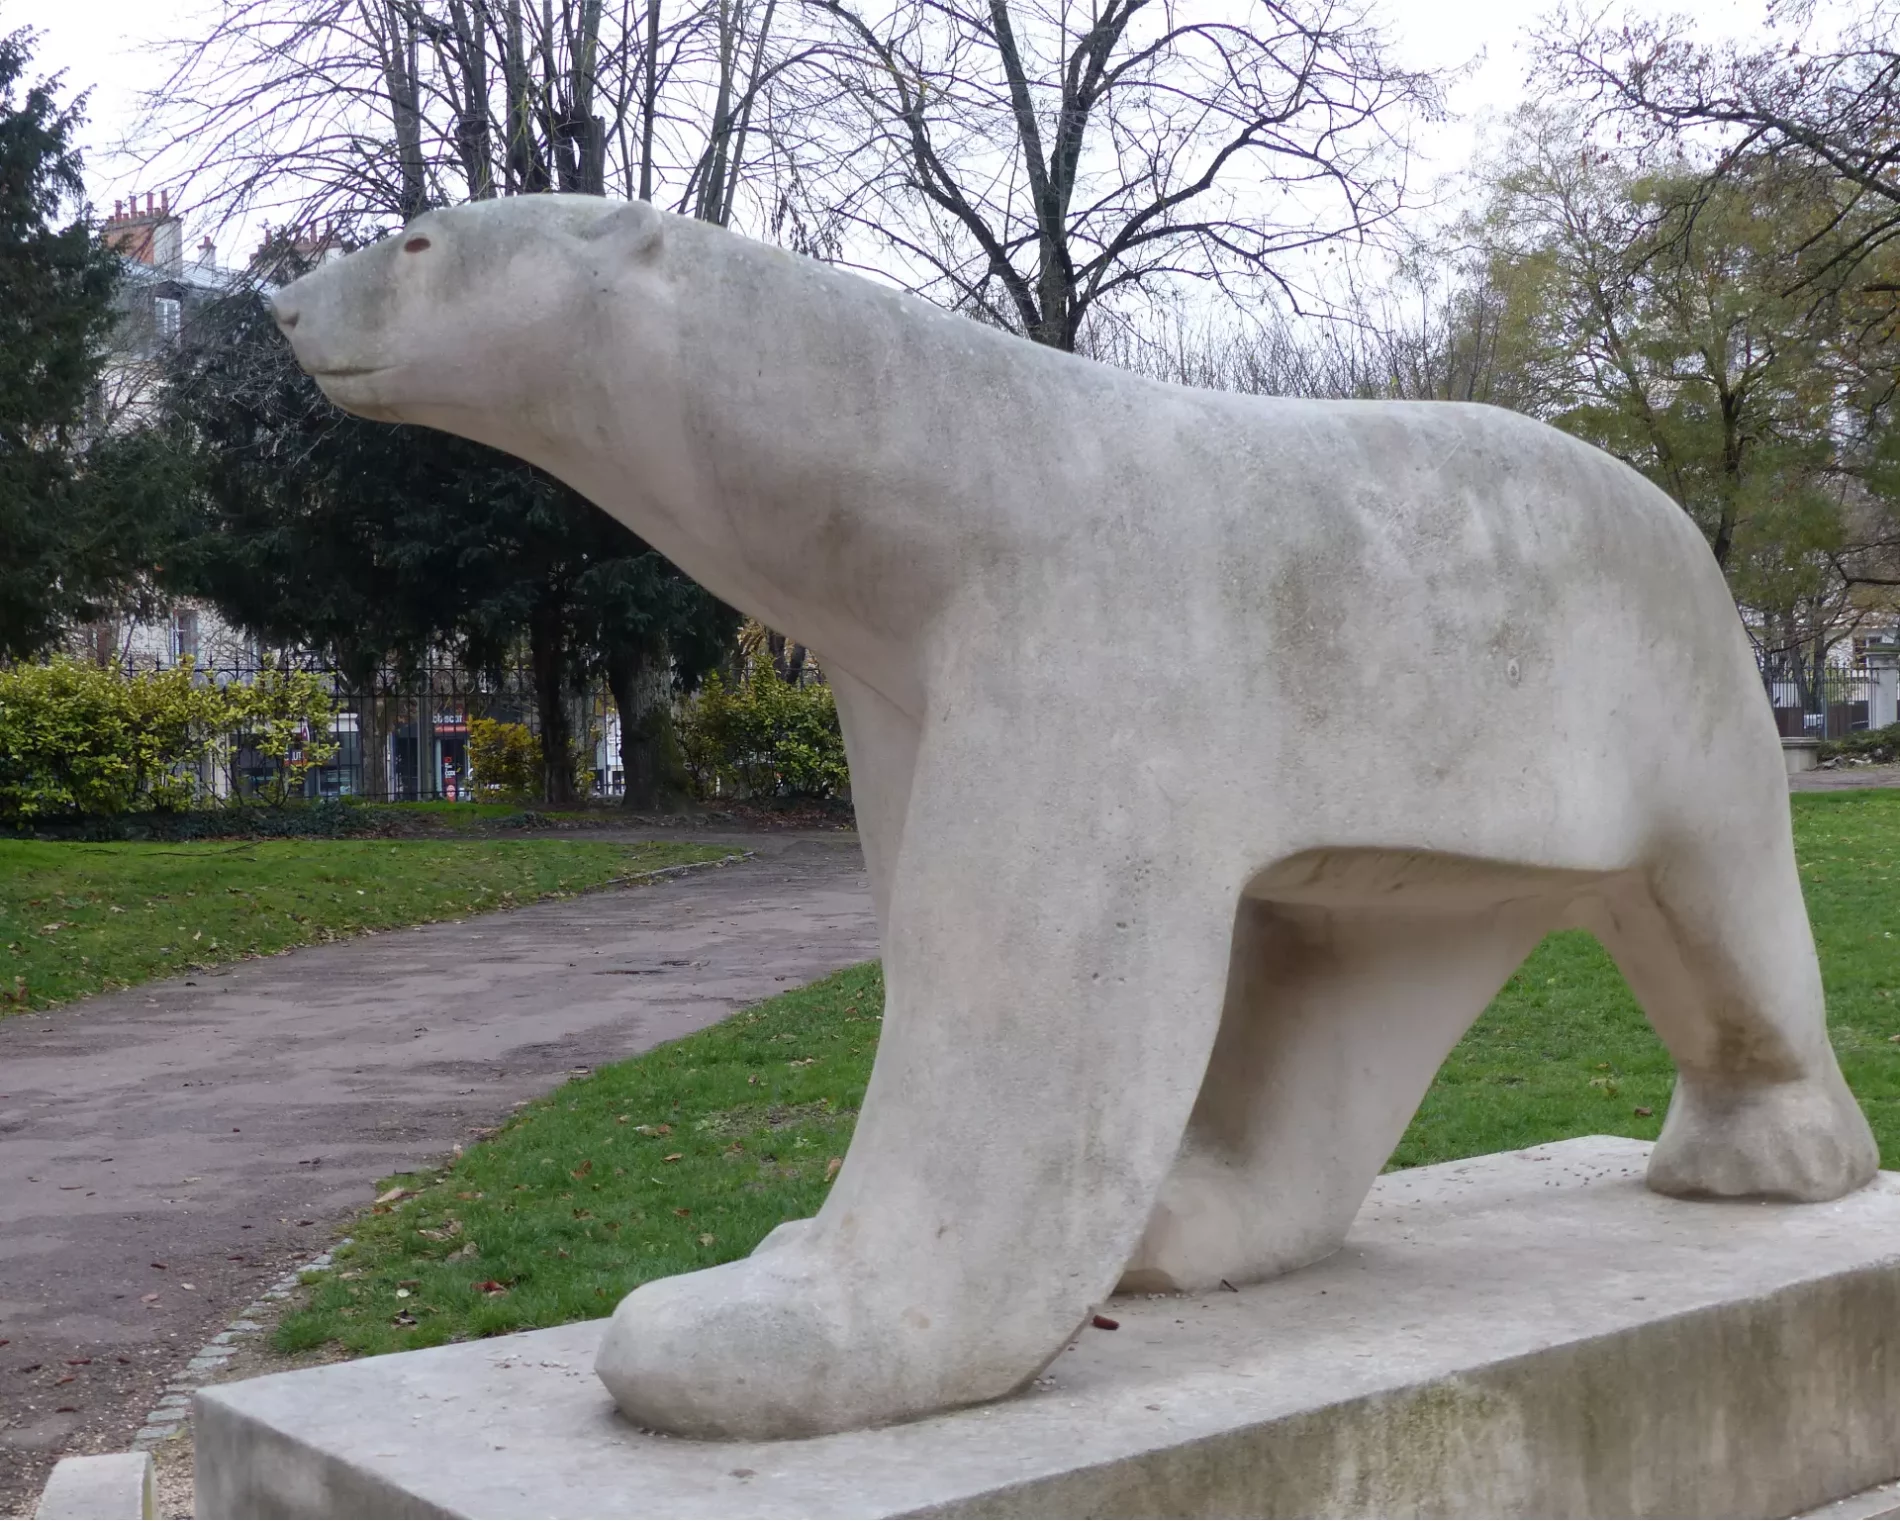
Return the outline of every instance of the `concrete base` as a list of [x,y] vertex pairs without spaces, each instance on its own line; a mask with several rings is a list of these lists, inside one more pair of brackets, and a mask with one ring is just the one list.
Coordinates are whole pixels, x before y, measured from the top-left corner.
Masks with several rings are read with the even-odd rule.
[[1788,775],[1795,776],[1815,769],[1819,764],[1820,741],[1816,739],[1800,738],[1783,738],[1781,742]]
[[1900,1521],[1900,1479],[1890,1482],[1805,1513],[1797,1521]]
[[43,1490],[35,1515],[36,1521],[147,1521],[156,1514],[154,1460],[146,1451],[62,1458],[55,1466]]
[[1792,1516],[1900,1475],[1900,1174],[1832,1205],[1685,1204],[1644,1190],[1645,1144],[1593,1137],[1382,1177],[1342,1252],[1315,1267],[1240,1292],[1116,1301],[1120,1330],[1086,1329],[1029,1392],[1008,1401],[882,1430],[779,1443],[699,1443],[648,1435],[625,1424],[591,1370],[604,1321],[280,1375],[201,1390],[195,1410],[198,1516],[848,1516],[1193,1515]]

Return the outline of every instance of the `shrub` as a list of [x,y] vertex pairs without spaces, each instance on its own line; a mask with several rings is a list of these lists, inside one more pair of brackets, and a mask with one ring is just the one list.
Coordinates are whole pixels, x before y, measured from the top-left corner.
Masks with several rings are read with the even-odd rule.
[[543,786],[543,767],[540,743],[526,725],[479,718],[470,721],[468,747],[470,777],[468,784],[479,800],[528,803],[541,797]]
[[189,807],[204,791],[200,768],[226,728],[227,701],[218,688],[195,683],[189,663],[166,671],[128,675],[117,666],[99,667],[61,656],[47,663],[0,670],[0,819],[12,824],[41,819]]
[[741,685],[730,686],[715,673],[683,707],[678,728],[681,750],[697,791],[703,796],[830,798],[848,788],[849,776],[833,694],[828,684],[792,685],[781,678],[769,661],[759,661]]
[[1821,760],[1846,759],[1885,764],[1900,762],[1900,723],[1875,730],[1858,731],[1824,743],[1819,747],[1818,756]]
[[[306,775],[311,766],[323,766],[335,758],[339,747],[331,740],[335,705],[322,678],[313,672],[288,670],[268,658],[252,683],[226,687],[227,725],[239,732],[239,742],[275,767],[257,790],[265,801],[276,806],[303,795]],[[233,785],[233,797],[241,791]]]

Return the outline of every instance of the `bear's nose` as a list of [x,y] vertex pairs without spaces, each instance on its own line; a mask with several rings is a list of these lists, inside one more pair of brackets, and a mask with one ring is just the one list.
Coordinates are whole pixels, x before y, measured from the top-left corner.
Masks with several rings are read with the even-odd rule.
[[295,328],[299,319],[299,313],[295,303],[287,299],[285,292],[279,291],[270,296],[270,305],[275,320],[282,330],[288,331]]

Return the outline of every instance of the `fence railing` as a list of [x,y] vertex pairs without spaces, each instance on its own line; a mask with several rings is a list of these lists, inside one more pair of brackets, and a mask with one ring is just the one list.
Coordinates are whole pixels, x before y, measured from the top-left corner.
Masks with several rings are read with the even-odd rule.
[[1803,653],[1783,651],[1758,654],[1762,679],[1782,737],[1836,740],[1854,732],[1885,727],[1900,720],[1900,666],[1889,660],[1867,660],[1850,664],[1824,664],[1818,669]]
[[[327,763],[307,768],[302,792],[310,798],[354,797],[369,801],[471,801],[474,797],[468,750],[469,725],[476,718],[523,724],[538,735],[540,723],[531,674],[521,667],[485,674],[447,663],[429,663],[413,671],[384,670],[367,688],[351,685],[341,674],[317,662],[291,662],[323,678],[334,705],[331,740],[336,752]],[[592,688],[570,700],[570,732],[592,756],[583,755],[582,784],[596,795],[618,795],[622,785],[617,715],[604,688]],[[248,746],[244,735],[231,735],[220,772],[206,781],[218,795],[264,793],[279,775],[279,763]],[[254,682],[261,668],[254,664],[197,666],[197,678],[220,685]]]

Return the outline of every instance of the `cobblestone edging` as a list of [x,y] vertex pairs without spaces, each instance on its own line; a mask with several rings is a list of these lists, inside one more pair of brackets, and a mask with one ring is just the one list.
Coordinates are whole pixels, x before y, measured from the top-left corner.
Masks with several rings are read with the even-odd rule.
[[176,1435],[189,1420],[192,1396],[211,1376],[221,1371],[238,1350],[242,1339],[258,1334],[274,1305],[288,1299],[300,1285],[304,1274],[328,1270],[336,1250],[350,1243],[346,1237],[327,1250],[280,1278],[187,1362],[180,1375],[167,1384],[163,1394],[131,1442],[133,1451],[148,1450]]

